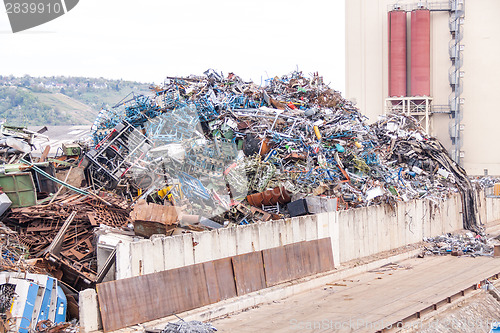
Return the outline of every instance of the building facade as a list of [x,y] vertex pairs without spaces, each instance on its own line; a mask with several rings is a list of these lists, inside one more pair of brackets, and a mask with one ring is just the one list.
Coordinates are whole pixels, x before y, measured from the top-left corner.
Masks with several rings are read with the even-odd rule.
[[500,106],[496,99],[500,91],[500,19],[496,18],[500,10],[500,0],[407,1],[403,0],[346,0],[346,97],[355,102],[358,108],[373,122],[381,115],[388,112],[402,112],[412,114],[420,120],[423,127],[432,135],[437,137],[449,151],[451,157],[462,165],[470,175],[500,175]]

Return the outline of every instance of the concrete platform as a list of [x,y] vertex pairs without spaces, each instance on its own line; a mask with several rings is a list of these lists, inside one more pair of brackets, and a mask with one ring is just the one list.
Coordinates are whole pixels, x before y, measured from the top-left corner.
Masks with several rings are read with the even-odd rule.
[[500,260],[489,257],[460,257],[443,256],[410,259],[384,268],[373,270],[345,280],[334,280],[315,290],[297,295],[223,318],[213,321],[219,332],[288,332],[295,331],[308,332],[375,332],[385,327],[422,311],[436,308],[450,297],[460,297],[463,290],[469,289],[480,281],[500,273]]

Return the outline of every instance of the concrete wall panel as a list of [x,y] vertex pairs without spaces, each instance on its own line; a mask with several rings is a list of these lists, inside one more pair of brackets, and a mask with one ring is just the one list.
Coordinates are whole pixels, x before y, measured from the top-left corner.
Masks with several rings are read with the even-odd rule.
[[164,259],[163,257],[165,271],[166,270],[181,267],[185,265],[184,256],[176,255],[181,252],[178,251],[184,251],[184,245],[182,235],[178,235],[168,238],[163,238],[163,247]]
[[[300,242],[330,237],[335,265],[421,241],[423,237],[429,237],[455,231],[462,228],[460,199],[457,194],[445,202],[435,203],[425,200],[418,200],[406,202],[399,202],[394,206],[376,206],[288,219],[272,221],[196,233],[188,233],[171,237],[158,238],[151,240],[143,240],[118,246],[116,262],[117,268],[117,278],[131,277],[243,254]],[[487,221],[500,219],[500,199],[486,199],[483,203]]]

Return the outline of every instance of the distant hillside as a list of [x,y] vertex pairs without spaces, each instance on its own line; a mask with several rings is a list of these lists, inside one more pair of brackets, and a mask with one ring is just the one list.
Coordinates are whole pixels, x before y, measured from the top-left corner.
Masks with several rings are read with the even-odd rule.
[[149,92],[149,84],[119,80],[110,80],[102,78],[68,77],[61,76],[51,77],[32,77],[27,75],[22,77],[6,76],[0,76],[0,120],[5,120],[8,124],[21,126],[44,125],[78,125],[91,124],[100,109],[112,106],[123,99],[129,93],[141,94]]

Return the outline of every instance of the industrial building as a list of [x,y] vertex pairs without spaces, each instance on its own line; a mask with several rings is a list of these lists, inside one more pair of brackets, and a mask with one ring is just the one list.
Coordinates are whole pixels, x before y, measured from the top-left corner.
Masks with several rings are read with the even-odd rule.
[[500,175],[500,149],[497,145],[499,141],[500,111],[497,98],[499,92],[500,64],[497,57],[500,53],[500,21],[496,15],[500,10],[500,0],[405,1],[389,0],[347,0],[346,5],[346,97],[356,103],[357,107],[373,122],[382,114],[390,112],[402,112],[411,114],[419,119],[428,133],[438,138],[448,150],[452,158],[465,168],[469,175]]

